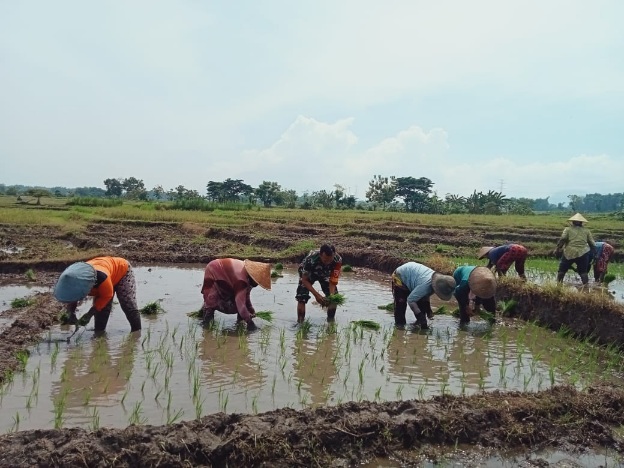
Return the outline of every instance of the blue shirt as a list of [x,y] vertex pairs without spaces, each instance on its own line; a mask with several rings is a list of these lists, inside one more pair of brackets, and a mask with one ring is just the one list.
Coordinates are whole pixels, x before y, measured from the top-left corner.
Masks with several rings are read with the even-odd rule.
[[416,302],[423,298],[433,295],[432,278],[434,271],[424,265],[414,262],[409,262],[402,265],[395,270],[401,281],[410,291],[407,302]]
[[595,259],[599,259],[601,255],[604,248],[604,245],[605,243],[601,241],[597,241],[596,243],[595,241],[595,247],[596,249],[594,257]]
[[458,294],[467,290],[470,290],[468,282],[470,275],[477,266],[466,266],[468,265],[459,267],[454,271],[453,276],[456,282],[455,294]]
[[509,251],[512,245],[513,244],[506,244],[501,246],[500,246],[490,250],[486,256],[493,265],[497,264],[499,260],[503,255]]

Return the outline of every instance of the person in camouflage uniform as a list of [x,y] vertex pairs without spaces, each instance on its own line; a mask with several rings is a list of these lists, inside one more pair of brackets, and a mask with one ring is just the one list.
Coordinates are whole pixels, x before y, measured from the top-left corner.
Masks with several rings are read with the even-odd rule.
[[[309,253],[303,260],[299,266],[299,283],[296,292],[298,322],[302,322],[305,320],[306,304],[310,298],[311,293],[320,305],[327,308],[327,317],[328,321],[334,321],[336,310],[336,305],[330,305],[327,296],[338,292],[337,286],[341,271],[342,263],[342,258],[336,252],[334,247],[327,244],[323,244],[318,251],[314,250]],[[320,294],[312,285],[318,280],[324,295]]]

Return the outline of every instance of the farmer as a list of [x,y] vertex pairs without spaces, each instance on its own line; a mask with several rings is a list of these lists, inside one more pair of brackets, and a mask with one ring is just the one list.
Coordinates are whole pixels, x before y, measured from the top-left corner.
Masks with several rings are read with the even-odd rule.
[[472,311],[475,312],[482,303],[486,311],[495,314],[496,306],[495,296],[496,290],[496,278],[489,268],[482,266],[461,266],[456,269],[453,274],[456,284],[454,295],[458,302],[460,314],[460,324],[466,324],[470,322],[470,316],[467,309],[472,301]]
[[406,323],[406,309],[408,305],[415,315],[417,325],[422,329],[428,329],[427,317],[432,318],[433,314],[429,297],[435,293],[440,299],[447,301],[451,299],[456,284],[453,277],[439,273],[424,265],[414,262],[408,262],[398,267],[393,273],[391,281],[394,301],[394,309],[395,325],[403,327]]
[[496,247],[482,247],[478,253],[478,259],[488,258],[487,269],[493,267],[499,276],[504,276],[513,263],[516,271],[519,277],[526,280],[525,271],[525,263],[528,253],[526,247],[519,244],[508,243],[504,245]]
[[605,275],[606,275],[610,259],[614,252],[614,247],[609,244],[609,243],[601,241],[595,241],[595,256],[590,257],[590,265],[588,265],[588,274],[592,261],[593,263],[594,278],[595,282],[604,282]]
[[[115,294],[133,332],[141,329],[141,321],[136,298],[136,281],[130,264],[126,259],[119,257],[97,257],[85,262],[78,262],[71,265],[62,272],[54,288],[54,295],[57,300],[66,304],[70,323],[77,323],[83,326],[87,325],[92,317],[95,316],[95,331],[104,331],[108,322],[113,303],[113,298]],[[78,303],[87,296],[94,296],[93,304],[89,311],[78,320],[75,314]]]
[[205,269],[203,285],[201,291],[204,298],[203,313],[203,322],[208,325],[213,319],[216,309],[226,314],[237,314],[237,322],[245,321],[249,330],[257,328],[252,320],[255,316],[255,311],[250,299],[251,289],[259,285],[266,290],[271,290],[270,264],[245,260],[229,258],[210,261]]
[[[318,251],[313,250],[305,257],[299,266],[298,270],[299,274],[299,283],[297,288],[295,297],[297,302],[297,319],[300,324],[305,320],[306,304],[310,298],[311,293],[320,305],[327,308],[327,321],[334,321],[336,310],[336,304],[330,304],[327,296],[338,292],[337,286],[341,272],[342,262],[341,256],[336,253],[334,246],[326,244],[323,244]],[[324,295],[321,295],[312,285],[318,280]]]
[[563,254],[560,261],[557,277],[557,282],[562,282],[568,270],[575,264],[583,285],[587,285],[588,281],[589,262],[591,257],[595,257],[595,243],[592,234],[583,224],[588,222],[580,213],[577,213],[567,220],[572,224],[564,229],[560,239],[557,244],[555,251],[556,255]]

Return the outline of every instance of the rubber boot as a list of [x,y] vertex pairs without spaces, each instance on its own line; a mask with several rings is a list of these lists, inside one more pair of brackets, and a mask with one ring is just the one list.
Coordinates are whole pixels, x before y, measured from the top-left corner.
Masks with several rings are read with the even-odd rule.
[[564,279],[565,275],[565,273],[563,272],[558,272],[557,275],[557,281],[558,283],[562,283]]

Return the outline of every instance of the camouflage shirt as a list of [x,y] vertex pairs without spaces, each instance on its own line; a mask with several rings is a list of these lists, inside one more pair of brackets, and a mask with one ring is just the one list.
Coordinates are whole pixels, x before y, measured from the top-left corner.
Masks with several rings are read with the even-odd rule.
[[337,284],[339,279],[342,265],[342,259],[339,254],[335,254],[333,260],[327,265],[322,263],[319,250],[312,250],[302,261],[298,268],[299,276],[302,277],[305,272],[310,282],[319,281],[330,281],[335,284]]

